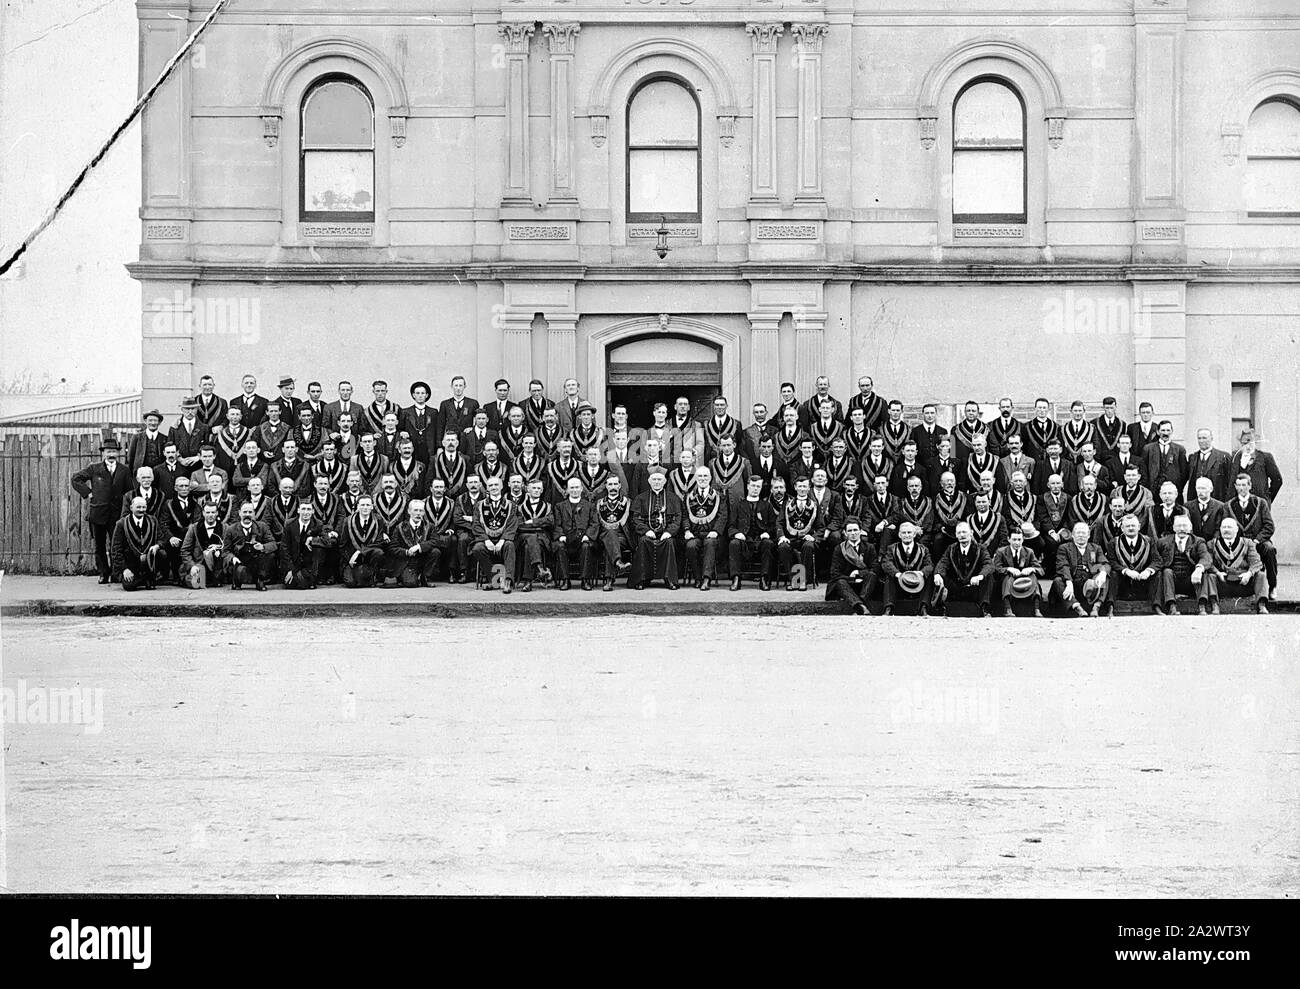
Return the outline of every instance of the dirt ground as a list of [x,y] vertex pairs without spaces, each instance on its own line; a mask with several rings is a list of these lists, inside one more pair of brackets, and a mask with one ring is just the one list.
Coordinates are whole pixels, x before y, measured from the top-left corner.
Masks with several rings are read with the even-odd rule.
[[14,697],[74,686],[102,692],[102,725],[35,723],[5,710],[5,884],[13,891],[954,895],[1284,896],[1300,890],[1300,622],[1289,616],[1038,622],[835,618],[670,619],[623,617],[562,620],[291,620],[5,619],[0,634],[3,685]]

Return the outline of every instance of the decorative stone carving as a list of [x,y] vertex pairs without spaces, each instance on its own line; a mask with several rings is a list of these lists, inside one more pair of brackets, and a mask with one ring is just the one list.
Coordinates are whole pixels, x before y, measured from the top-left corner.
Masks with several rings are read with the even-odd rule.
[[937,136],[937,113],[928,111],[919,116],[919,133],[922,146],[926,151],[934,147]]
[[783,33],[784,28],[781,23],[769,22],[762,23],[751,23],[746,25],[746,33],[750,35],[752,39],[754,51],[764,53],[776,53],[779,36]]
[[280,117],[277,115],[262,115],[263,129],[263,138],[268,148],[274,148],[278,143],[280,131]]
[[824,23],[813,23],[811,24],[795,24],[791,26],[792,35],[796,41],[797,49],[800,54],[817,54],[821,53],[828,26]]
[[1054,148],[1059,148],[1063,142],[1065,117],[1062,115],[1048,115],[1046,119],[1047,127],[1047,134],[1049,145]]
[[400,148],[405,145],[407,137],[407,120],[406,116],[398,114],[390,114],[389,118],[391,135],[394,146]]
[[543,25],[543,32],[547,37],[550,54],[573,54],[575,49],[576,36],[581,29],[581,25],[577,23],[548,23]]
[[535,25],[531,23],[519,23],[509,22],[498,24],[498,32],[505,42],[505,50],[507,54],[527,54],[531,39],[535,31]]
[[606,144],[607,136],[608,116],[603,114],[590,114],[592,140],[595,147],[600,148]]

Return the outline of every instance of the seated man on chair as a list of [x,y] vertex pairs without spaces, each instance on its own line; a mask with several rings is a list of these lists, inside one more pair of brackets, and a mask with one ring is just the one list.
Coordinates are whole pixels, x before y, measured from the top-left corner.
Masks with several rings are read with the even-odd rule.
[[1128,514],[1122,518],[1120,536],[1109,543],[1107,556],[1111,574],[1107,598],[1107,612],[1113,615],[1116,601],[1144,600],[1153,614],[1163,614],[1162,599],[1163,582],[1159,557],[1155,542],[1142,532],[1139,520],[1135,515]]
[[1033,603],[1033,617],[1043,617],[1040,606],[1041,594],[1039,581],[1044,575],[1044,569],[1036,553],[1026,545],[1026,535],[1018,528],[1009,530],[1006,544],[997,550],[993,560],[994,577],[1001,580],[999,597],[1006,615],[1013,615],[1012,599],[1031,599]]
[[1210,545],[1215,586],[1209,595],[1213,612],[1218,613],[1219,597],[1251,597],[1258,614],[1268,614],[1266,603],[1268,590],[1262,562],[1254,542],[1240,534],[1240,528],[1235,518],[1226,514],[1220,524],[1220,534]]
[[844,538],[833,550],[825,600],[843,600],[849,603],[857,615],[868,615],[866,600],[873,592],[877,583],[875,548],[871,541],[863,537],[860,522],[855,518],[848,518],[844,524]]
[[1105,602],[1110,568],[1102,549],[1090,541],[1090,530],[1087,524],[1081,521],[1073,526],[1069,539],[1062,544],[1057,551],[1056,577],[1052,585],[1056,596],[1080,617],[1098,617]]
[[1194,534],[1192,519],[1186,515],[1174,519],[1174,532],[1159,540],[1156,547],[1161,585],[1160,598],[1170,616],[1179,614],[1176,601],[1179,594],[1196,598],[1198,614],[1205,615],[1212,596],[1217,609],[1217,581],[1212,568],[1212,558],[1206,542]]
[[928,550],[916,540],[917,531],[915,526],[905,521],[898,528],[898,540],[882,553],[880,566],[883,586],[884,614],[892,615],[897,601],[900,597],[919,601],[919,614],[924,617],[928,614],[927,602],[931,594],[931,580],[934,570]]
[[978,605],[982,618],[990,615],[989,603],[993,574],[993,564],[985,547],[974,540],[970,524],[961,521],[956,528],[957,541],[946,550],[935,566],[933,578],[934,590],[933,607],[938,613],[946,615],[948,600],[968,601]]

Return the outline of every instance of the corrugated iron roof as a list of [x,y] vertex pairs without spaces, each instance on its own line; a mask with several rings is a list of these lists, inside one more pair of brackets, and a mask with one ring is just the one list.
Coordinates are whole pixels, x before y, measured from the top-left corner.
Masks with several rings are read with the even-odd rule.
[[71,404],[52,409],[26,412],[0,417],[0,425],[11,423],[59,425],[78,424],[99,425],[105,423],[140,423],[142,411],[142,393],[137,392],[76,404]]

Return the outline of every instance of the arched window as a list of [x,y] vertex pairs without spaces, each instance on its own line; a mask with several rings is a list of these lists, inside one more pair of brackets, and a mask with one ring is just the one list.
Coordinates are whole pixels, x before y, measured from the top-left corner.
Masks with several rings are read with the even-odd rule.
[[627,109],[627,218],[629,222],[657,222],[661,216],[670,221],[699,222],[701,217],[700,196],[700,110],[694,94],[689,87],[672,78],[654,77],[640,84],[630,97]]
[[1026,219],[1026,187],[1025,109],[1019,93],[1000,78],[982,77],[971,81],[957,95],[953,111],[952,178],[953,223],[1024,223]]
[[1300,106],[1283,96],[1263,101],[1250,116],[1246,136],[1246,204],[1249,215],[1282,216],[1300,216]]
[[370,95],[356,80],[345,76],[331,76],[319,80],[304,95],[301,111],[300,189],[300,218],[305,221],[339,221],[368,222],[374,220],[374,110]]

